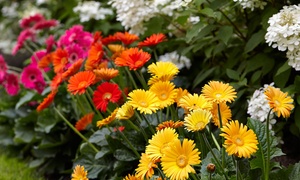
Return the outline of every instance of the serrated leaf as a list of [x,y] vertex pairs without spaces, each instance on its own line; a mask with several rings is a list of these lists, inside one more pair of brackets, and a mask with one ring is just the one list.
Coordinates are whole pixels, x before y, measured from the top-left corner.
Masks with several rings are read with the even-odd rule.
[[240,75],[237,71],[230,69],[226,69],[226,73],[228,77],[234,80],[239,80],[240,79]]
[[222,26],[219,31],[219,34],[217,36],[222,42],[223,40],[223,42],[226,46],[229,40],[232,36],[233,32],[233,27],[231,26]]
[[252,35],[251,37],[246,44],[244,51],[244,53],[247,53],[251,51],[256,47],[262,42],[264,41],[265,30],[264,32],[264,30],[260,30],[260,31]]
[[131,161],[139,159],[136,155],[129,150],[122,148],[124,149],[118,149],[114,152],[114,156],[117,160],[122,161]]

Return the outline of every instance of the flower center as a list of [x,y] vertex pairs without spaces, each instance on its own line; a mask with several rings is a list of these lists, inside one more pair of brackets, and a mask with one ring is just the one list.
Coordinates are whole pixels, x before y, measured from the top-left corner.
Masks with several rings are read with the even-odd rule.
[[277,106],[280,106],[282,104],[277,100],[274,101]]
[[185,167],[188,163],[188,160],[186,156],[185,155],[181,155],[177,157],[176,164],[181,168]]
[[108,93],[104,93],[103,95],[103,99],[107,100],[111,98],[112,96],[112,94],[107,92]]
[[160,97],[162,100],[166,100],[167,99],[167,95],[164,93],[163,92],[160,96]]
[[219,98],[223,95],[220,93],[219,93],[215,94],[216,99],[217,98]]
[[86,88],[87,86],[87,82],[85,81],[83,81],[78,84],[78,88],[82,89],[80,88]]
[[140,101],[139,104],[143,107],[147,107],[148,106],[147,102],[143,101]]
[[135,66],[139,67],[143,65],[145,63],[143,61],[139,60],[135,62]]
[[239,137],[236,137],[235,139],[235,143],[239,146],[240,146],[244,145],[244,141]]
[[197,129],[203,129],[205,125],[204,122],[198,122],[196,125]]

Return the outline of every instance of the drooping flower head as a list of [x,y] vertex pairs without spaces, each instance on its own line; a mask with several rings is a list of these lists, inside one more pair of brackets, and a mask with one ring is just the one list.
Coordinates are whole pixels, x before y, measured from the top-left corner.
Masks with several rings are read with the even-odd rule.
[[237,94],[234,88],[227,83],[226,84],[222,82],[218,81],[211,81],[203,87],[202,90],[203,95],[209,100],[217,103],[224,102],[232,102],[237,97],[236,94]]
[[134,114],[134,110],[132,106],[127,103],[129,102],[127,102],[123,104],[119,109],[116,115],[116,118],[120,120],[129,120]]
[[3,82],[7,73],[7,68],[8,70],[7,65],[2,55],[0,55],[0,84]]
[[58,21],[54,19],[49,19],[51,20],[43,20],[36,23],[33,27],[34,30],[38,30],[47,29],[52,27],[56,27],[59,23]]
[[208,101],[202,94],[199,95],[195,93],[193,95],[189,93],[190,94],[188,94],[184,96],[179,100],[179,104],[178,105],[183,108],[190,111],[200,109],[200,108],[202,109],[211,110],[212,108],[212,102]]
[[154,34],[149,37],[148,37],[143,41],[138,43],[138,47],[140,48],[146,46],[155,46],[160,43],[166,40],[166,36],[165,35],[161,33],[156,33],[158,34]]
[[211,111],[212,115],[212,122],[217,126],[220,128],[220,122],[219,117],[218,106],[219,104],[220,111],[222,122],[222,126],[226,124],[227,124],[228,121],[231,120],[232,115],[231,112],[230,108],[229,107],[225,102],[222,102],[218,104],[217,103],[213,103],[213,107]]
[[129,48],[131,49],[124,50],[120,55],[120,56],[115,59],[115,64],[118,66],[125,66],[129,67],[130,70],[136,70],[142,67],[147,62],[150,60],[151,56],[148,52],[144,52],[143,50],[139,50],[138,48]]
[[156,132],[149,141],[149,143],[146,147],[145,153],[152,159],[154,160],[158,160],[160,158],[166,156],[165,151],[170,148],[173,144],[174,141],[178,139],[178,135],[175,130],[176,129],[170,128],[166,128]]
[[212,117],[212,115],[210,111],[201,109],[198,109],[193,111],[184,118],[184,124],[187,130],[190,131],[194,132],[198,131],[202,131],[210,121]]
[[151,159],[146,153],[142,153],[141,159],[139,160],[139,164],[135,171],[136,171],[136,176],[141,178],[142,179],[146,178],[147,179],[151,178],[153,176],[154,172],[154,168],[158,168],[157,163],[156,165],[156,160]]
[[109,124],[116,119],[116,115],[118,111],[119,108],[117,108],[111,113],[112,114],[104,119],[97,121],[97,124],[96,124],[98,128],[100,128],[104,126]]
[[184,139],[182,143],[179,139],[175,139],[171,147],[166,149],[164,155],[161,159],[162,170],[170,180],[179,180],[177,179],[183,180],[188,179],[189,175],[189,173],[196,173],[195,169],[191,166],[193,165],[197,165],[201,163],[199,150],[194,146],[196,146],[193,140]]
[[168,120],[170,121],[165,121],[157,125],[156,129],[157,131],[167,128],[171,128],[175,129],[183,126],[184,124],[184,122],[179,120],[180,121],[175,121],[175,122],[172,120]]
[[66,71],[62,73],[62,79],[66,79],[70,77],[71,76],[72,76],[78,72],[79,72],[80,69],[84,61],[83,59],[79,59],[71,65]]
[[105,112],[109,103],[109,102],[116,103],[120,100],[122,93],[118,85],[114,83],[104,82],[98,86],[93,95],[93,101],[96,108],[102,110],[100,111]]
[[16,74],[8,73],[7,73],[5,77],[5,79],[3,83],[3,85],[7,93],[12,96],[17,95],[20,89],[19,80],[18,76]]
[[101,69],[96,69],[93,71],[96,75],[96,77],[97,81],[102,80],[108,81],[118,76],[119,75],[119,71],[117,69],[111,68],[99,68]]
[[76,165],[74,169],[72,175],[72,179],[70,180],[88,180],[87,175],[87,171],[85,171],[84,166],[78,165]]
[[124,33],[120,32],[116,32],[114,35],[115,38],[120,41],[126,45],[130,45],[131,44],[135,41],[139,39],[139,37],[137,35],[126,32]]
[[254,133],[252,129],[248,129],[246,125],[240,124],[238,120],[234,120],[236,121],[231,121],[221,128],[222,133],[219,135],[224,137],[225,139],[223,146],[226,148],[226,152],[230,155],[234,155],[240,158],[242,157],[246,158],[250,158],[252,154],[254,154],[258,149],[258,142],[256,134]]
[[151,114],[157,110],[160,106],[160,101],[157,96],[153,92],[144,90],[142,89],[138,89],[134,90],[128,94],[128,102],[133,108],[138,110],[139,111],[144,114]]
[[85,93],[85,91],[90,85],[94,83],[96,77],[94,73],[90,71],[81,71],[77,73],[68,80],[68,88],[67,86],[68,91],[74,95],[79,94],[79,95]]
[[54,100],[55,96],[57,93],[57,91],[56,90],[52,91],[43,99],[43,100],[38,106],[36,109],[38,113],[39,112],[48,107],[49,107],[49,106]]
[[94,113],[89,113],[85,115],[80,119],[76,122],[75,127],[78,131],[81,131],[86,129],[89,124],[91,124],[92,121],[94,116]]
[[175,102],[175,99],[177,95],[177,89],[175,89],[175,87],[174,83],[168,81],[164,82],[163,81],[159,81],[151,86],[149,90],[150,91],[154,92],[160,101],[160,108],[164,108],[169,106]]
[[49,37],[45,40],[46,48],[47,53],[49,53],[53,50],[52,49],[56,44],[55,40],[53,35],[49,35]]
[[98,65],[100,64],[103,57],[104,53],[102,45],[102,43],[94,43],[90,48],[88,52],[88,57],[86,62],[85,67],[86,70],[90,70],[97,69]]
[[274,111],[279,118],[281,115],[285,118],[288,118],[290,115],[294,107],[293,103],[293,99],[289,96],[288,97],[288,93],[283,93],[279,88],[275,88],[275,87],[270,86],[266,89],[265,94],[267,99],[269,103],[270,108]]

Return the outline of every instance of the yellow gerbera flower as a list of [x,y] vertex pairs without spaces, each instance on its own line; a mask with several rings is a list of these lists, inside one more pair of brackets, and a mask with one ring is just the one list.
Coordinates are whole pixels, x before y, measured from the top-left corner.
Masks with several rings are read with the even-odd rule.
[[175,139],[178,139],[178,135],[175,130],[176,129],[169,128],[165,128],[165,129],[158,131],[153,135],[151,140],[149,140],[149,145],[146,146],[146,153],[151,159],[156,160],[164,156],[164,152],[167,148],[168,149]]
[[174,76],[170,74],[166,74],[161,76],[160,77],[155,75],[150,77],[150,79],[149,79],[147,84],[150,86],[160,81],[164,81],[162,82],[168,81],[172,81],[174,78]]
[[76,165],[74,169],[72,175],[72,179],[70,180],[88,180],[87,175],[87,171],[85,171],[84,166],[78,165]]
[[176,139],[173,144],[170,148],[165,150],[165,155],[161,159],[162,170],[166,175],[168,177],[172,180],[183,180],[188,178],[188,174],[191,173],[195,173],[195,172],[194,168],[190,165],[196,165],[200,164],[201,160],[200,159],[200,153],[197,148],[195,150],[195,144],[193,140],[184,139],[181,145],[180,139]]
[[173,76],[177,75],[179,73],[179,69],[178,68],[174,63],[170,62],[164,62],[158,61],[160,62],[150,64],[148,67],[148,72],[156,76],[161,77],[167,74]]
[[190,94],[189,93],[187,90],[188,89],[183,89],[179,87],[180,88],[176,88],[178,89],[177,92],[177,96],[175,100],[178,105],[180,100],[183,96]]
[[142,178],[138,177],[137,177],[134,175],[129,174],[124,178],[122,179],[125,180],[144,180]]
[[179,106],[183,108],[187,109],[191,111],[191,110],[195,110],[200,108],[202,109],[211,110],[212,108],[212,102],[208,101],[202,94],[200,95],[199,95],[195,93],[192,95],[193,94],[188,94],[182,97],[179,101]]
[[250,158],[250,156],[258,150],[258,145],[257,147],[258,142],[256,134],[251,129],[247,130],[247,126],[242,124],[240,124],[238,120],[234,120],[236,121],[231,121],[221,128],[222,133],[219,135],[224,137],[225,139],[224,145],[223,145],[229,155],[234,155],[239,157]]
[[202,90],[203,95],[209,100],[217,103],[224,102],[231,102],[237,97],[236,94],[237,94],[234,88],[227,83],[225,85],[223,82],[215,81],[211,81],[203,87]]
[[281,115],[285,118],[289,117],[291,112],[292,111],[294,107],[293,103],[293,99],[289,96],[288,97],[288,93],[284,93],[278,88],[274,88],[276,87],[269,86],[266,90],[264,94],[265,94],[268,101],[269,101],[269,105],[272,110],[277,113],[277,116],[280,117]]
[[147,114],[151,114],[154,112],[156,112],[157,108],[158,110],[160,105],[160,101],[158,98],[154,93],[150,91],[146,91],[142,89],[137,89],[135,90],[134,90],[128,94],[128,100],[129,98],[128,104],[132,106],[133,108],[138,110],[142,113]]
[[156,127],[157,132],[158,131],[169,127],[170,128],[171,128],[175,129],[183,126],[184,124],[184,122],[182,121],[177,121],[175,122],[171,120],[163,122]]
[[127,103],[129,102],[125,102],[118,110],[116,116],[117,119],[122,120],[127,120],[131,118],[134,114],[134,110],[132,106]]
[[[219,102],[221,116],[222,120],[222,125],[228,124],[229,119],[230,121],[232,116],[231,111],[229,107],[225,102],[221,102],[220,104]],[[217,126],[220,128],[220,123],[218,111],[218,105],[217,103],[213,103],[213,107],[211,111],[212,115],[212,122]]]
[[175,102],[175,100],[177,93],[177,89],[175,89],[175,87],[174,83],[168,81],[164,82],[160,81],[151,86],[149,90],[150,91],[154,92],[160,101],[160,108],[164,108],[169,106]]
[[97,121],[97,127],[101,128],[102,127],[105,125],[106,125],[110,124],[114,119],[115,121],[116,115],[117,113],[119,108],[116,108],[111,114],[111,115],[106,118],[102,120]]
[[184,125],[185,125],[187,130],[195,132],[195,131],[199,131],[203,130],[210,121],[210,120],[212,117],[212,115],[210,111],[201,109],[198,109],[193,111],[184,118]]
[[152,168],[156,168],[158,167],[155,160],[152,160],[147,154],[143,153],[142,154],[141,159],[140,159],[138,167],[136,170],[136,176],[142,178],[140,179],[144,179],[145,176],[147,179],[151,178],[154,173],[154,169]]

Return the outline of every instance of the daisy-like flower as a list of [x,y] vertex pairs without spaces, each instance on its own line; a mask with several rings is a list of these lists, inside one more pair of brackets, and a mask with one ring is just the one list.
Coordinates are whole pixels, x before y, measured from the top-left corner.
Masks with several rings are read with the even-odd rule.
[[124,180],[143,180],[143,179],[134,175],[129,174],[124,178],[122,179]]
[[129,102],[127,102],[123,104],[119,109],[116,115],[116,118],[120,120],[127,120],[131,118],[134,114],[134,110],[132,106],[127,103]]
[[163,123],[159,124],[158,125],[156,128],[157,132],[158,131],[162,130],[166,128],[171,128],[175,129],[183,126],[184,124],[184,122],[182,121],[175,121],[175,122],[172,120],[168,120],[170,121],[161,122]]
[[160,108],[164,108],[169,106],[175,102],[175,99],[177,95],[177,89],[175,89],[175,87],[174,83],[168,81],[166,82],[159,81],[151,86],[149,90],[150,91],[154,92],[160,101]]
[[69,66],[74,63],[79,59],[85,58],[84,57],[84,51],[81,46],[80,46],[77,44],[72,44],[67,46],[65,47],[67,48],[65,48],[68,54],[68,66]]
[[23,46],[27,39],[28,40],[35,41],[36,37],[36,31],[35,31],[32,29],[24,29],[19,35],[17,39],[17,44],[13,47],[12,51],[12,55],[15,55]]
[[68,60],[69,56],[67,51],[63,49],[59,48],[58,48],[53,55],[53,64],[55,73],[59,73],[64,71],[68,62]]
[[126,49],[123,45],[117,44],[110,44],[107,46],[108,48],[113,54],[111,58],[114,60],[115,60],[115,58],[119,56],[123,50],[124,51]]
[[102,45],[102,43],[94,43],[90,48],[88,52],[88,57],[85,64],[85,70],[91,70],[96,69],[99,64],[100,64],[101,60],[103,57],[104,53]]
[[124,33],[120,32],[116,32],[114,35],[117,40],[119,40],[126,45],[130,45],[131,44],[135,41],[139,39],[139,37],[137,35],[126,32]]
[[179,72],[179,70],[175,64],[171,62],[156,62],[158,63],[153,63],[148,66],[148,71],[151,75],[159,77],[165,76],[167,74],[171,76],[174,76],[178,74]]
[[18,76],[16,74],[8,73],[7,73],[5,77],[5,82],[4,80],[3,86],[4,86],[7,93],[12,96],[17,95],[20,89],[19,80]]
[[171,147],[174,141],[178,139],[178,135],[175,130],[176,129],[170,128],[165,128],[165,129],[158,131],[152,137],[149,141],[149,143],[146,147],[145,153],[152,159],[155,160],[157,160],[162,157],[166,155],[165,152],[165,151]]
[[174,78],[174,76],[170,74],[166,74],[162,76],[157,76],[155,75],[151,77],[150,78],[147,83],[149,86],[150,86],[156,83],[161,81],[162,82],[168,82],[173,80]]
[[151,56],[148,52],[144,52],[143,50],[139,50],[138,48],[129,48],[131,49],[124,50],[120,55],[120,56],[115,59],[115,64],[118,66],[128,66],[130,70],[136,70],[142,67],[144,64],[150,60]]
[[85,130],[88,125],[91,124],[92,121],[94,116],[94,113],[89,113],[85,115],[80,119],[76,122],[75,127],[78,131],[80,131]]
[[96,77],[94,73],[89,71],[82,71],[77,73],[69,79],[68,84],[69,82],[67,89],[68,87],[68,91],[74,95],[79,94],[79,95],[85,93],[85,91],[90,85],[94,83]]
[[158,168],[158,167],[155,160],[151,159],[147,154],[143,153],[142,154],[140,161],[139,159],[139,164],[135,171],[136,171],[136,176],[142,178],[140,179],[144,179],[146,176],[146,179],[148,179],[152,177],[154,173],[154,168]]
[[52,91],[58,89],[59,86],[63,81],[62,75],[63,74],[59,73],[55,75],[51,81],[50,86],[50,87]]
[[[225,102],[221,102],[220,104],[219,102],[221,116],[222,120],[222,125],[228,124],[227,123],[228,121],[231,120],[231,116],[232,117],[231,111],[229,107]],[[217,103],[213,103],[213,107],[211,111],[212,115],[212,122],[217,126],[220,128],[220,123],[218,109],[218,105]]]
[[41,82],[45,83],[44,80],[43,75],[41,71],[37,66],[36,64],[31,64],[23,68],[23,70],[21,74],[21,81],[25,88],[32,89],[36,89],[36,84],[37,82]]
[[182,89],[180,86],[178,89],[177,87],[177,96],[175,100],[178,105],[180,101],[180,99],[184,96],[189,94],[189,93],[186,89]]
[[147,114],[151,114],[157,110],[160,106],[160,101],[157,96],[153,92],[149,91],[146,91],[142,89],[138,89],[134,90],[128,94],[128,100],[129,98],[128,104],[132,106],[133,108],[138,110],[142,113]]
[[85,171],[84,166],[78,165],[76,165],[74,169],[72,175],[72,179],[70,180],[88,180],[87,175],[87,171]]
[[108,102],[117,103],[121,97],[122,93],[120,90],[118,85],[113,83],[105,82],[98,86],[93,95],[93,101],[95,105],[96,108],[102,110],[100,111],[105,112],[107,108]]
[[203,95],[209,100],[217,103],[224,102],[232,102],[237,97],[236,94],[237,94],[234,88],[227,83],[226,84],[222,82],[218,81],[211,81],[203,87],[202,90]]
[[210,111],[201,109],[198,109],[193,111],[184,118],[184,125],[185,125],[187,130],[190,131],[194,132],[197,131],[202,131],[210,121],[210,120],[212,117],[212,115]]
[[286,93],[282,92],[279,88],[275,88],[275,87],[270,86],[266,89],[265,93],[267,101],[268,100],[270,108],[276,113],[279,118],[281,115],[285,118],[287,118],[291,115],[290,114],[294,107],[293,103],[293,99],[289,96],[288,97],[288,93]]
[[187,174],[192,173],[196,173],[194,168],[191,166],[200,164],[201,160],[200,159],[200,153],[196,147],[195,149],[195,144],[193,140],[184,139],[182,143],[178,138],[173,141],[173,145],[169,148],[165,150],[165,154],[161,159],[161,163],[163,172],[167,175],[166,176],[170,178],[170,180],[183,180],[188,179],[189,175]]
[[116,115],[118,111],[119,108],[116,108],[111,114],[111,115],[106,118],[102,120],[97,121],[97,127],[101,128],[102,127],[109,124],[116,119]]
[[49,53],[42,57],[38,63],[38,67],[45,70],[45,72],[49,71],[50,69],[49,67],[50,65],[53,61],[53,57],[55,53],[56,52],[51,52],[53,53]]
[[250,158],[252,154],[256,152],[258,149],[258,145],[257,147],[258,142],[256,134],[250,129],[248,130],[246,125],[240,124],[238,120],[234,120],[236,121],[231,121],[221,128],[221,132],[223,132],[219,135],[225,137],[224,145],[223,145],[229,155],[234,155],[240,158],[242,157],[246,158]]
[[160,43],[166,40],[166,36],[165,35],[161,33],[156,33],[158,34],[154,34],[149,37],[148,37],[143,41],[138,43],[138,47],[140,48],[146,46],[155,46]]
[[38,106],[36,109],[38,113],[39,112],[46,108],[52,103],[54,99],[56,94],[57,94],[57,91],[51,91]]
[[7,68],[8,70],[7,65],[2,55],[0,55],[0,83],[3,82],[7,73]]
[[209,110],[213,109],[212,108],[212,102],[208,101],[202,94],[200,95],[199,95],[195,93],[192,95],[193,94],[188,94],[182,97],[179,101],[179,106],[190,111],[193,110],[200,109],[198,108]]
[[117,69],[111,68],[99,68],[101,69],[96,69],[92,71],[96,74],[96,78],[99,82],[99,80],[103,80],[108,81],[119,75],[119,71]]
[[66,79],[72,76],[77,73],[80,69],[84,61],[83,59],[80,59],[78,60],[71,65],[63,74],[62,72],[62,78],[65,79]]

